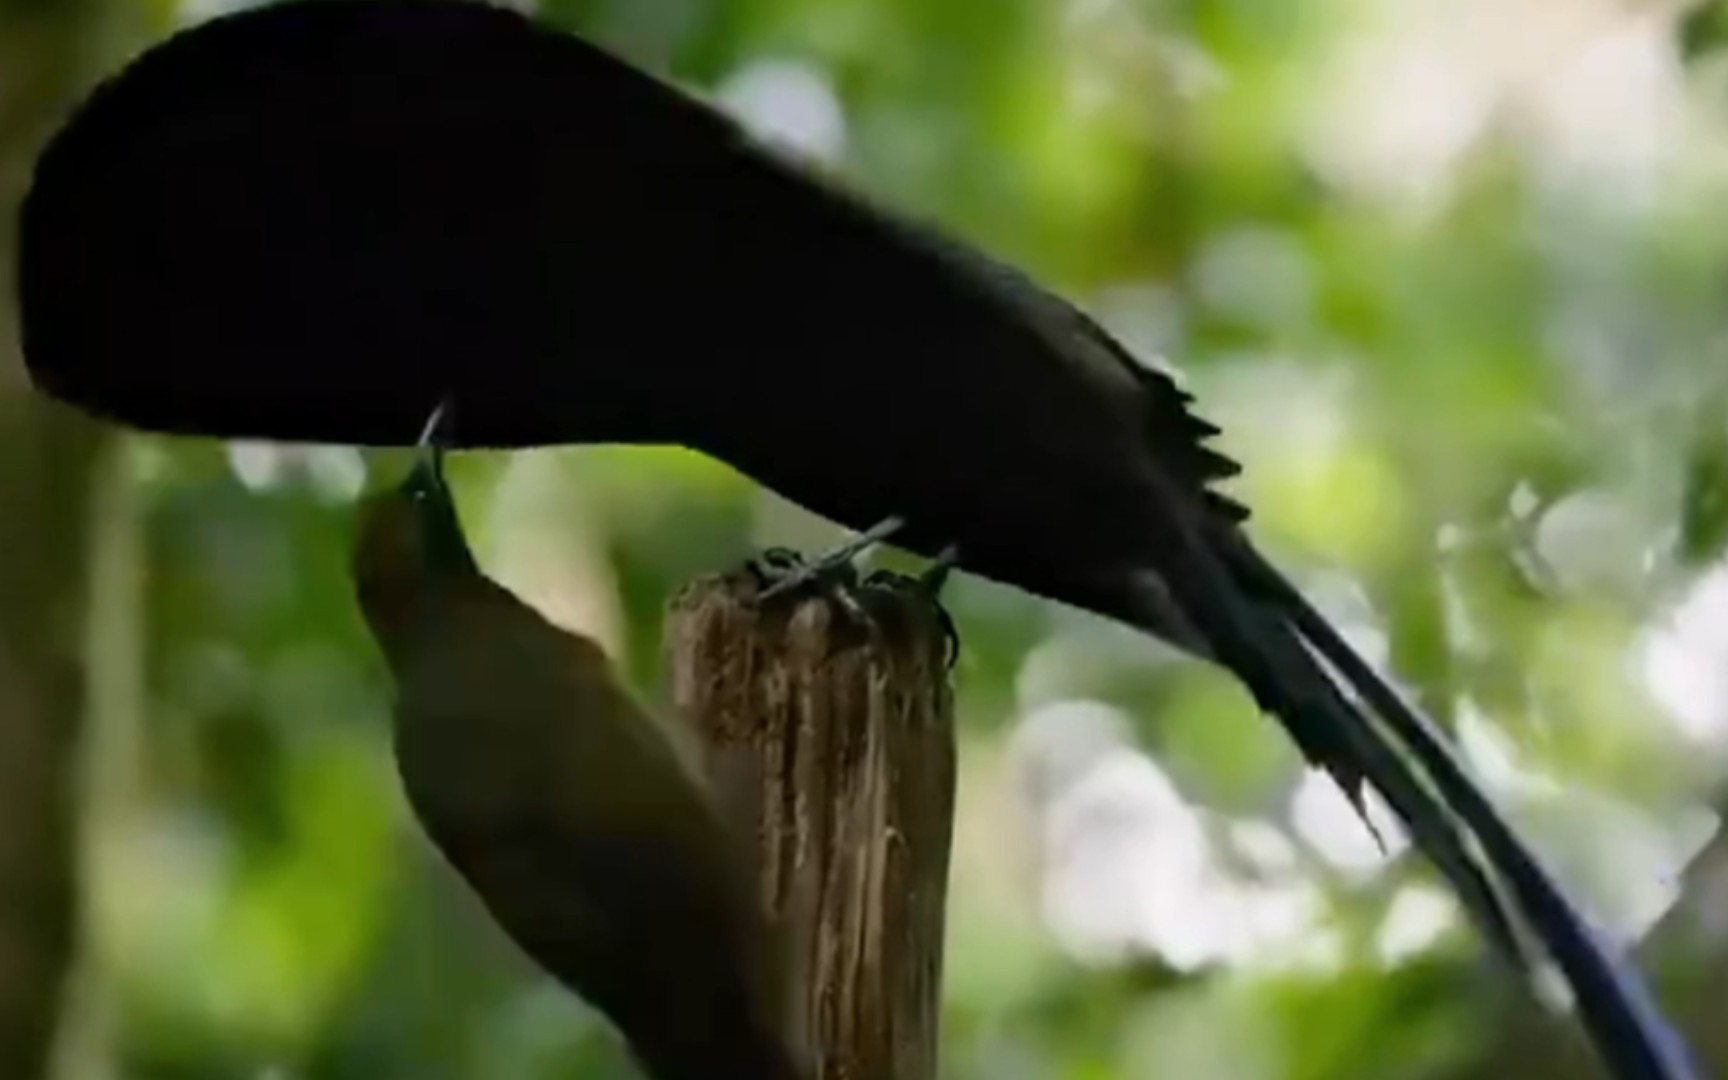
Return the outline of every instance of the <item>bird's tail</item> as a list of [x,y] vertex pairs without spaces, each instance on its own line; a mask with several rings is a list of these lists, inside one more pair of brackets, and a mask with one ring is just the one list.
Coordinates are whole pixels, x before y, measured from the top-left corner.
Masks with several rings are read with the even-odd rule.
[[1261,707],[1279,719],[1309,759],[1335,777],[1358,807],[1364,784],[1376,789],[1402,821],[1416,843],[1450,881],[1462,903],[1494,945],[1524,971],[1530,967],[1522,930],[1541,944],[1570,987],[1583,1023],[1605,1060],[1622,1080],[1694,1080],[1696,1075],[1683,1042],[1657,1011],[1639,976],[1610,952],[1454,758],[1437,729],[1402,700],[1283,577],[1236,533],[1221,546],[1189,541],[1179,554],[1166,551],[1166,573],[1136,582],[1129,619],[1155,629],[1172,598],[1217,660],[1244,681]]

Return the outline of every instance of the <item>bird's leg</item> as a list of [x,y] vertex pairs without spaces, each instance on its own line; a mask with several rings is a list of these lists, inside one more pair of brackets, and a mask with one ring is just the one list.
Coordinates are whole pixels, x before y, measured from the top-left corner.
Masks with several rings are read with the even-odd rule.
[[850,584],[855,581],[855,561],[861,555],[906,527],[906,519],[896,515],[882,520],[853,539],[807,562],[801,562],[794,568],[783,570],[778,566],[768,568],[780,572],[775,574],[776,580],[760,593],[758,598],[763,601],[819,583],[832,585],[838,583]]

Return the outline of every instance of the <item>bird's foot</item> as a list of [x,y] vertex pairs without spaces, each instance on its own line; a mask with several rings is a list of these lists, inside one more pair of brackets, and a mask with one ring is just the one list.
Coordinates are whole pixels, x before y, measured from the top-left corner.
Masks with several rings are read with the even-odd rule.
[[[952,669],[958,660],[960,652],[960,639],[957,628],[950,614],[941,602],[941,593],[959,557],[959,547],[951,544],[944,547],[924,571],[911,580],[911,587],[924,597],[936,614],[943,639],[943,647],[946,666]],[[897,587],[906,580],[904,576],[885,570],[877,570],[864,579],[864,586]]]
[[817,586],[825,587],[825,591],[843,590],[858,584],[856,561],[859,557],[905,527],[905,519],[895,516],[883,520],[851,540],[807,562],[786,549],[772,549],[762,555],[765,561],[771,554],[776,560],[769,568],[771,580],[757,598],[762,601]]
[[812,564],[795,550],[774,546],[765,550],[746,564],[758,582],[757,602],[802,593],[817,592],[834,602],[854,621],[867,621],[868,614],[853,594],[862,584],[852,559],[843,559],[828,565],[826,555]]
[[756,579],[761,593],[776,588],[793,576],[803,573],[806,568],[806,562],[800,553],[792,549],[783,547],[770,547],[763,550],[747,561],[746,566]]
[[945,661],[950,668],[957,662],[960,648],[958,630],[940,600],[940,594],[959,557],[957,545],[946,546],[923,572],[913,578],[884,569],[860,576],[857,565],[858,557],[904,527],[903,518],[889,518],[854,539],[809,561],[795,551],[781,546],[764,550],[747,564],[758,581],[758,602],[800,593],[818,593],[832,600],[852,619],[867,623],[870,617],[855,595],[861,589],[899,590],[909,587],[924,597],[936,612],[943,638]]

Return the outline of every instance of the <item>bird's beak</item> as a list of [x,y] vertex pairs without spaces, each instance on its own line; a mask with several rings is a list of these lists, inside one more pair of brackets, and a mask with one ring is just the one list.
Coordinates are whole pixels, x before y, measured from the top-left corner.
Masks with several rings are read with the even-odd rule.
[[443,464],[445,450],[438,438],[446,426],[449,411],[447,400],[441,400],[430,416],[416,443],[417,451],[414,462],[405,481],[406,486],[427,490],[438,490],[443,488],[445,482]]

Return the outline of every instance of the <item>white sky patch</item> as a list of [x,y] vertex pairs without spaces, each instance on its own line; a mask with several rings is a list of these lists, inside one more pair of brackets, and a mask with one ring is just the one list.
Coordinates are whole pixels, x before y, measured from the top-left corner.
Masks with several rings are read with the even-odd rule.
[[1564,783],[1521,762],[1513,741],[1467,699],[1460,704],[1456,725],[1459,747],[1476,777],[1529,844],[1613,940],[1624,943],[1640,937],[1678,900],[1684,868],[1717,830],[1715,813],[1696,807],[1656,814],[1611,792],[1570,780]]
[[1368,791],[1363,802],[1374,827],[1371,831],[1330,775],[1319,770],[1309,769],[1292,795],[1290,813],[1295,830],[1326,862],[1351,879],[1360,881],[1370,879],[1409,845],[1408,838],[1392,813],[1376,792]]
[[306,448],[303,461],[307,477],[313,489],[328,500],[340,502],[351,501],[359,496],[364,487],[367,473],[365,460],[356,448],[348,446],[321,445]]
[[1493,100],[1478,73],[1452,53],[1445,41],[1401,26],[1368,35],[1347,52],[1333,74],[1332,87],[1317,109],[1305,140],[1310,158],[1334,183],[1366,193],[1416,200],[1434,196],[1486,126]]
[[1239,965],[1252,964],[1263,969],[1327,974],[1340,970],[1346,962],[1345,943],[1341,932],[1326,923],[1327,912],[1323,895],[1312,883],[1293,879],[1273,884],[1254,886],[1243,885],[1219,894],[1222,910],[1237,922],[1229,939],[1228,960]]
[[1218,957],[1225,928],[1219,909],[1209,904],[1200,886],[1209,869],[1208,843],[1199,820],[1154,763],[1129,748],[1107,755],[1050,805],[1045,821],[1046,872],[1044,910],[1063,946],[1093,963],[1117,959],[1139,948],[1151,948],[1180,970],[1192,970]]
[[1602,189],[1633,210],[1644,205],[1670,163],[1684,147],[1685,77],[1671,38],[1675,4],[1632,6],[1613,0],[1458,0],[1440,5],[1383,1],[1363,6],[1364,21],[1320,78],[1303,145],[1318,170],[1341,187],[1422,210],[1445,196],[1460,166],[1483,139],[1492,135],[1530,154],[1533,165],[1553,187]]
[[1520,762],[1516,743],[1469,698],[1458,700],[1454,724],[1456,746],[1468,772],[1489,793],[1516,792],[1522,795],[1558,795],[1564,790],[1553,778],[1529,768]]
[[267,490],[276,486],[283,470],[282,458],[276,445],[268,442],[244,440],[237,440],[227,444],[227,454],[231,471],[244,487],[253,491]]
[[1721,563],[1702,574],[1681,599],[1640,634],[1632,655],[1645,683],[1677,730],[1688,739],[1714,748],[1728,742],[1728,563]]
[[1013,738],[1015,756],[1018,760],[1022,790],[1038,812],[1049,814],[1051,805],[1109,757],[1132,746],[1132,729],[1129,717],[1119,709],[1100,702],[1070,698],[1036,706],[1021,721]]
[[1251,819],[1232,822],[1227,831],[1232,845],[1240,855],[1262,873],[1292,873],[1299,869],[1299,853],[1289,837],[1281,829],[1270,823]]
[[1308,253],[1296,237],[1287,231],[1263,227],[1245,226],[1226,230],[1208,239],[1199,254],[1192,274],[1201,300],[1211,308],[1270,328],[1306,326],[1311,319],[1316,295],[1315,274]]
[[1317,888],[1301,876],[1291,843],[1269,824],[1246,822],[1229,830],[1233,843],[1259,853],[1265,881],[1237,880],[1216,856],[1203,811],[1190,804],[1156,762],[1130,745],[1126,717],[1102,703],[1070,701],[1028,715],[1016,740],[1027,792],[1039,814],[1043,871],[1042,904],[1046,923],[1066,951],[1085,962],[1103,964],[1150,952],[1181,971],[1219,963],[1331,968],[1343,962],[1342,948],[1315,948],[1324,935],[1325,900]]
[[1351,377],[1342,369],[1319,366],[1274,353],[1249,353],[1222,356],[1205,373],[1204,385],[1208,417],[1225,431],[1217,443],[1255,472],[1256,462],[1276,463],[1292,460],[1324,460],[1351,436]]
[[253,440],[236,440],[227,443],[227,455],[231,472],[250,491],[269,491],[293,481],[303,481],[318,495],[329,501],[350,502],[362,492],[366,477],[366,461],[355,447],[341,445],[287,444]]
[[1441,937],[1458,923],[1459,913],[1457,905],[1451,896],[1432,887],[1421,885],[1410,885],[1400,889],[1384,916],[1375,938],[1375,952],[1380,963],[1387,968],[1396,967],[1431,948]]
[[176,21],[183,25],[189,25],[259,6],[264,0],[181,0],[175,11]]
[[1617,201],[1637,208],[1653,198],[1664,171],[1681,150],[1687,106],[1684,73],[1674,42],[1669,5],[1658,4],[1643,12],[1624,11],[1621,17],[1609,19],[1547,77],[1535,85],[1529,108],[1546,150],[1542,164],[1551,177],[1575,184],[1581,180],[1611,191]]
[[848,131],[844,110],[826,75],[818,67],[798,60],[770,59],[749,64],[726,79],[718,89],[717,98],[720,104],[759,139],[784,146],[823,163],[832,164],[842,159],[847,149]]
[[1564,588],[1575,590],[1609,587],[1625,590],[1637,590],[1647,563],[1647,540],[1651,525],[1630,499],[1611,491],[1596,489],[1571,493],[1553,504],[1542,516],[1535,530],[1535,547]]
[[1556,795],[1532,800],[1520,815],[1525,835],[1613,943],[1627,947],[1645,935],[1680,898],[1685,868],[1715,833],[1719,820],[1714,812],[1699,806],[1659,816],[1611,792],[1573,784]]

